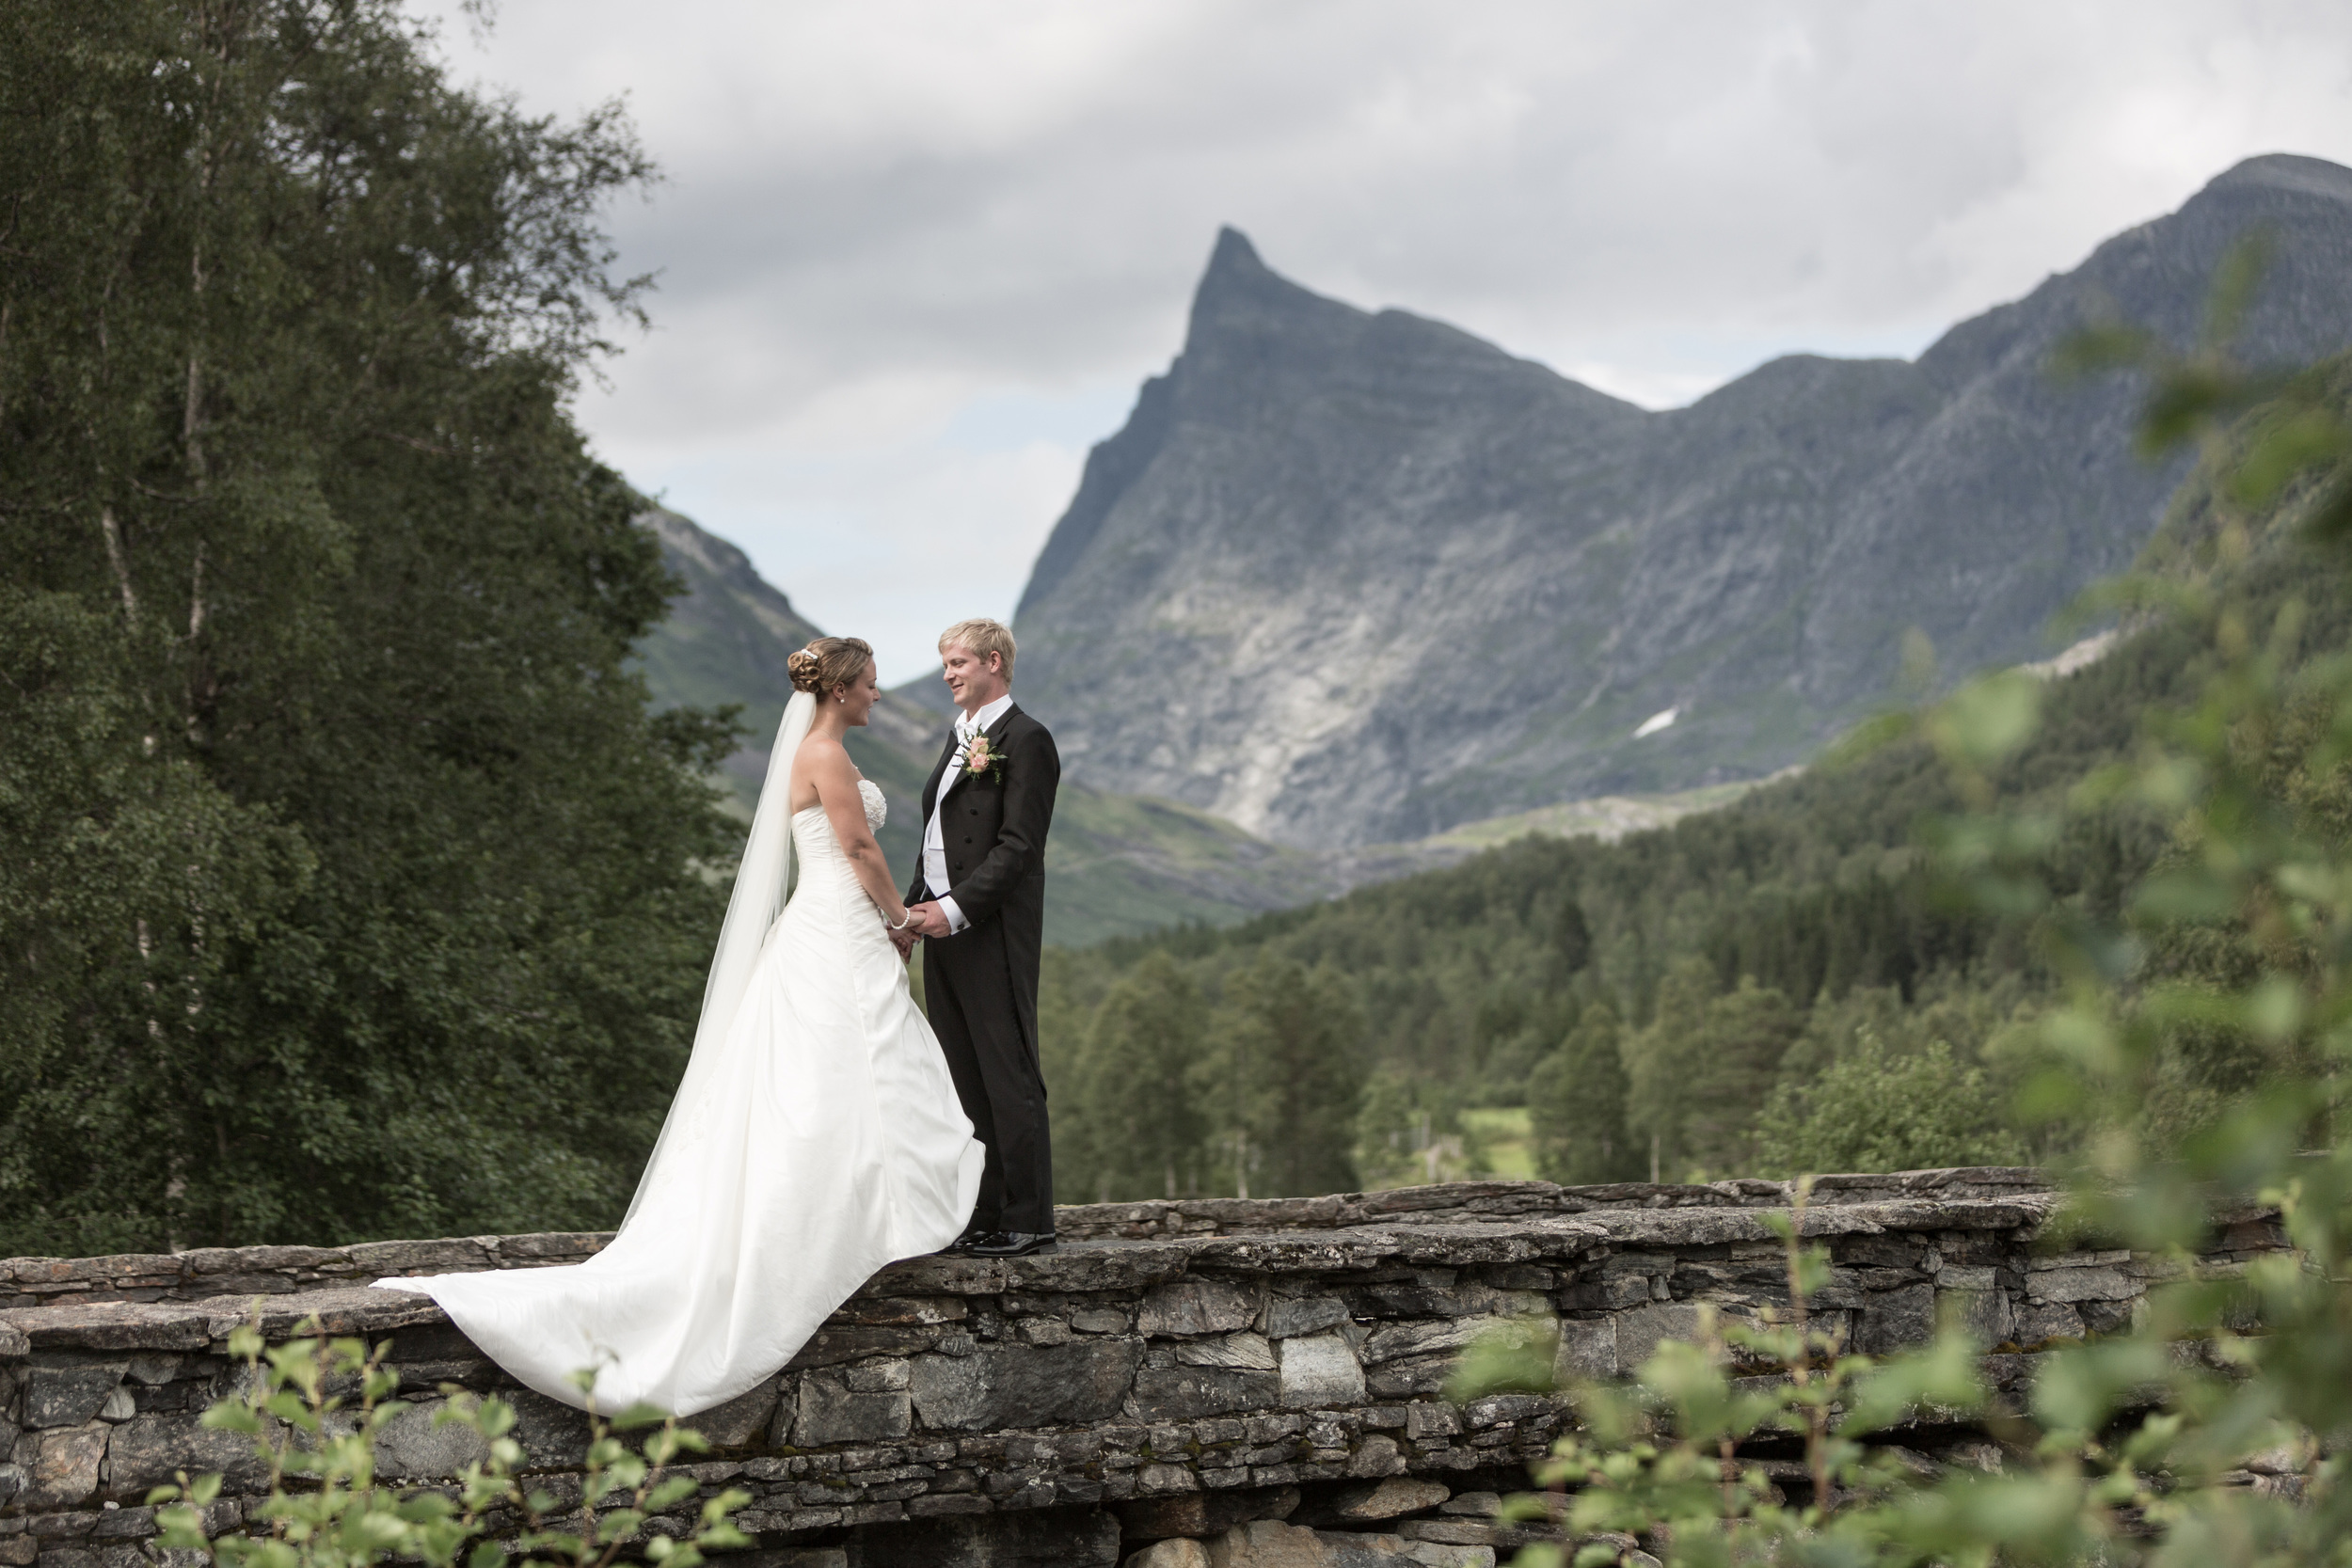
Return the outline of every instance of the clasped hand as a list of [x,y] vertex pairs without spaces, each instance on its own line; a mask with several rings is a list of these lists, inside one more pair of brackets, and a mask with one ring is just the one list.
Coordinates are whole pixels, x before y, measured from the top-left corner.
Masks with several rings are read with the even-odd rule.
[[908,906],[909,924],[903,928],[892,928],[889,934],[894,946],[903,960],[909,958],[916,942],[924,938],[944,938],[951,933],[946,915],[934,900]]

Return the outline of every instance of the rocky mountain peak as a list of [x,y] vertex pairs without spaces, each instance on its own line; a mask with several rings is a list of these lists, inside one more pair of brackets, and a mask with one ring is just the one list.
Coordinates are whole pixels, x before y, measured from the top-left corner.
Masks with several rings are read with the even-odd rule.
[[1330,301],[1276,274],[1238,230],[1221,231],[1196,296],[1187,342],[1166,374],[1145,382],[1127,425],[1091,452],[1077,493],[1040,558],[1019,609],[1024,705],[1054,725],[1073,775],[1101,788],[1177,798],[1282,843],[1328,849],[1414,838],[1465,821],[1596,795],[1678,789],[1766,773],[1806,757],[1888,695],[1907,627],[1928,635],[1947,675],[2046,656],[2048,618],[2083,586],[2127,564],[2156,526],[2176,472],[2149,469],[2131,451],[2136,389],[2119,380],[2062,387],[2047,373],[2052,351],[2089,320],[2120,314],[2185,342],[2198,329],[2217,263],[2241,234],[2267,231],[2273,261],[2240,339],[2249,358],[2308,360],[2352,344],[2352,169],[2281,154],[2238,165],[2173,214],[2108,240],[2082,266],[1952,330],[1916,362],[1787,356],[1682,409],[1648,414],[1434,320]]
[[2320,158],[2290,153],[2270,153],[2248,158],[2213,179],[2204,189],[2207,194],[2241,187],[2259,187],[2291,192],[2334,201],[2352,203],[2352,169]]
[[1184,354],[1196,363],[1203,357],[1238,354],[1244,361],[1279,344],[1297,345],[1321,334],[1344,333],[1369,318],[1366,312],[1314,293],[1268,269],[1251,242],[1236,229],[1221,229],[1194,297]]
[[1201,300],[1227,289],[1245,287],[1251,280],[1268,278],[1282,282],[1266,267],[1253,244],[1243,231],[1229,225],[1219,227],[1202,279],[1196,293],[1196,316]]

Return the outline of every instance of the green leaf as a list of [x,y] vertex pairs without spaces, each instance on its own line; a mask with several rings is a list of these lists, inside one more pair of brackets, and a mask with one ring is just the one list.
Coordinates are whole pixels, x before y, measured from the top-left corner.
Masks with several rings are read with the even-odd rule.
[[660,1512],[695,1494],[700,1484],[691,1476],[671,1476],[661,1481],[648,1491],[643,1506],[649,1513]]
[[1445,1386],[1446,1398],[1459,1404],[1500,1392],[1549,1392],[1553,1388],[1559,1329],[1555,1322],[1545,1318],[1502,1319],[1482,1331],[1465,1351]]
[[282,1390],[269,1396],[262,1407],[271,1416],[310,1432],[318,1431],[318,1418],[310,1405],[299,1394],[292,1390]]
[[2231,477],[2230,493],[2244,506],[2260,509],[2271,505],[2290,482],[2311,469],[2341,464],[2352,455],[2352,431],[2334,411],[2322,407],[2303,407],[2265,429]]
[[2156,872],[2142,881],[2132,896],[2132,911],[2137,919],[2162,924],[2205,924],[2228,918],[2236,907],[2237,897],[2229,882],[2205,866],[2190,865]]
[[230,1400],[218,1402],[207,1408],[199,1418],[199,1425],[208,1429],[238,1433],[249,1435],[259,1435],[263,1429],[260,1413],[242,1401]]
[[2160,341],[2143,328],[2121,323],[2108,323],[2081,329],[2062,342],[2052,357],[2052,369],[2058,376],[2070,379],[2142,365],[2160,350]]
[[205,1551],[209,1544],[202,1527],[202,1515],[199,1510],[184,1505],[158,1510],[155,1517],[163,1544],[170,1549]]
[[2233,341],[2270,263],[2275,244],[2267,229],[2256,228],[2234,240],[2220,261],[2209,289],[2201,346],[2209,351],[2220,351]]
[[2126,1394],[2163,1381],[2170,1366],[2163,1346],[2137,1339],[2122,1339],[2050,1353],[2031,1395],[2034,1412],[2049,1428],[2067,1433],[2092,1433],[2102,1427]]
[[347,1528],[356,1549],[370,1559],[377,1555],[400,1553],[410,1540],[412,1532],[407,1523],[396,1515],[387,1512],[365,1511],[352,1513],[347,1518]]
[[2038,722],[2043,684],[2022,672],[2010,671],[1982,678],[1960,689],[1931,716],[1927,726],[1931,736],[1946,753],[1977,768],[1987,768],[2007,758],[2031,736]]
[[1957,1331],[1941,1332],[1927,1350],[1890,1359],[1874,1368],[1857,1383],[1846,1415],[1836,1429],[1842,1437],[1860,1436],[1890,1427],[1922,1411],[1934,1411],[1940,1419],[1981,1410],[1985,1398],[1979,1361],[1979,1348]]

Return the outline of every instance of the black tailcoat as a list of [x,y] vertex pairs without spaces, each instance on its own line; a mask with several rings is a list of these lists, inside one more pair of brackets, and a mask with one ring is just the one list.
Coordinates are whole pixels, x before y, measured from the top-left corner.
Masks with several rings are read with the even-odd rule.
[[1002,765],[983,774],[949,770],[958,749],[951,736],[922,794],[922,827],[926,831],[944,790],[943,834],[948,887],[930,888],[919,855],[907,899],[951,896],[968,924],[961,932],[923,943],[927,1008],[966,1111],[990,1154],[973,1223],[990,1228],[1045,1233],[1053,1228],[1050,1148],[1042,1077],[1038,1056],[1037,995],[1041,950],[1045,848],[1058,784],[1058,755],[1049,732],[1015,705],[984,732]]

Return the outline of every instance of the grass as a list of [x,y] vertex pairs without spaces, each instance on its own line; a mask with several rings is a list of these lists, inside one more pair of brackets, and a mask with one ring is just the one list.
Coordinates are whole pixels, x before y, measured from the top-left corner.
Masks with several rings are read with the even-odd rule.
[[1460,1119],[1491,1177],[1507,1180],[1534,1180],[1536,1173],[1533,1159],[1531,1113],[1526,1106],[1470,1109],[1460,1112]]
[[1718,809],[1734,801],[1767,780],[1748,780],[1670,793],[1599,797],[1467,823],[1422,841],[1427,847],[1458,847],[1475,852],[1533,834],[1561,837],[1593,836],[1608,840],[1670,824],[1683,816]]

